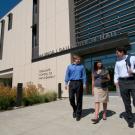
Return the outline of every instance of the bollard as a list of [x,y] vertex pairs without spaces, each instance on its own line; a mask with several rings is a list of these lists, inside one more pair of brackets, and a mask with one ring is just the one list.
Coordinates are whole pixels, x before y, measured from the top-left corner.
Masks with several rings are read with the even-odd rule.
[[17,108],[18,107],[22,105],[22,97],[23,87],[23,83],[18,83],[17,86],[17,90],[16,103]]
[[61,87],[61,83],[58,83],[58,98],[61,99],[62,90]]

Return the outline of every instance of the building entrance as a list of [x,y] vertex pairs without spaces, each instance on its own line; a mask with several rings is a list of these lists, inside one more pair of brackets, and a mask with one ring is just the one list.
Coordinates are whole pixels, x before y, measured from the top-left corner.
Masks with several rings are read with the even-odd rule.
[[84,64],[86,68],[86,71],[88,83],[88,94],[91,94],[92,86],[91,74],[93,69],[94,62],[98,60],[101,60],[105,68],[108,69],[110,74],[111,80],[109,84],[110,84],[109,87],[109,91],[116,91],[113,80],[114,76],[114,68],[116,60],[115,51],[111,52],[111,51],[109,52],[104,52],[96,54],[88,55],[84,56],[83,59]]

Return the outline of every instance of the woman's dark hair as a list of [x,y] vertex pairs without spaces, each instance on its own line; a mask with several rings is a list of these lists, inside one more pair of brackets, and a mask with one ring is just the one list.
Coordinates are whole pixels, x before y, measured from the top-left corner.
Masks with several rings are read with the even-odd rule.
[[102,60],[98,60],[94,62],[94,71],[97,71],[98,69],[97,64],[100,63],[102,64],[101,69],[103,69],[103,65],[101,61]]
[[115,49],[117,50],[115,51],[122,52],[125,54],[127,54],[127,49],[124,47],[119,47]]

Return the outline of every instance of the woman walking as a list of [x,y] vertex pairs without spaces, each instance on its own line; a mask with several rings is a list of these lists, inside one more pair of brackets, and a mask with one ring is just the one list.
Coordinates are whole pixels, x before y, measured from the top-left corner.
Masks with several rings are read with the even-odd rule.
[[110,81],[110,76],[108,70],[104,69],[103,66],[102,62],[100,61],[96,61],[94,64],[94,71],[92,73],[92,95],[94,96],[95,100],[95,117],[92,119],[91,119],[93,123],[94,124],[95,124],[99,122],[99,115],[100,103],[103,103],[103,120],[106,120],[107,104],[108,100],[109,102],[108,91],[108,81]]

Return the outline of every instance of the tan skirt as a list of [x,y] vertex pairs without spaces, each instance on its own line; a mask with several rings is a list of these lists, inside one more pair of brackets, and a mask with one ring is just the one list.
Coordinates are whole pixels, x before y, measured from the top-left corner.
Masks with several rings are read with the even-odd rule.
[[103,88],[94,87],[94,94],[95,102],[99,102],[106,103],[109,101],[108,90],[108,88],[103,89]]

